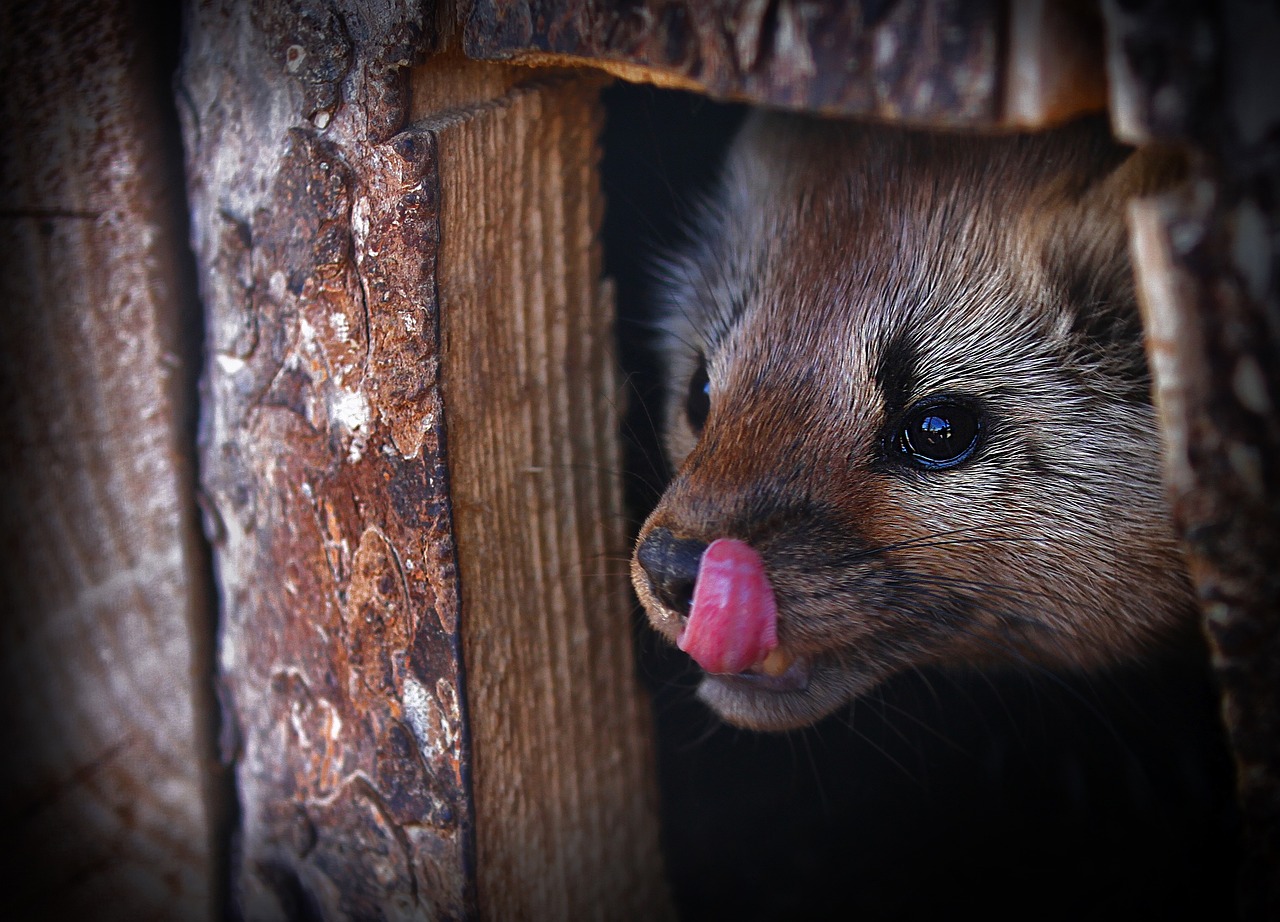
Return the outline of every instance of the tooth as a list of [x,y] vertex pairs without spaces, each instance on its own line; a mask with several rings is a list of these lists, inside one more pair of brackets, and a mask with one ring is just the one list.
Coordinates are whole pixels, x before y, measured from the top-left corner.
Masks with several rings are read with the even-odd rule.
[[760,669],[767,675],[775,678],[781,676],[790,668],[794,661],[794,656],[781,647],[775,647],[765,658],[760,665]]

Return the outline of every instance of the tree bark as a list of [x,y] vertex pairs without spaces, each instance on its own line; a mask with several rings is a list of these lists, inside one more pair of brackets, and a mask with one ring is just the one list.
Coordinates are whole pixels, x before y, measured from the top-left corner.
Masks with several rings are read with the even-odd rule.
[[413,6],[227,4],[194,8],[183,76],[194,241],[209,320],[202,472],[216,520],[215,557],[224,611],[219,643],[221,677],[238,741],[233,757],[242,816],[234,871],[238,904],[252,918],[285,918],[314,910],[327,917],[651,918],[668,912],[658,853],[648,721],[633,674],[615,450],[617,395],[609,352],[611,304],[602,292],[595,238],[601,209],[596,177],[597,83],[529,81],[529,72],[436,52],[433,25]]
[[601,4],[578,0],[474,0],[466,18],[465,50],[473,58],[596,67],[626,79],[704,93],[715,97],[828,114],[869,116],[928,126],[984,128],[1047,125],[1106,107],[1102,46],[1097,13],[1090,4],[1068,0],[986,0],[977,4],[940,0],[898,0],[894,2],[760,2],[756,0],[648,0],[624,4]]

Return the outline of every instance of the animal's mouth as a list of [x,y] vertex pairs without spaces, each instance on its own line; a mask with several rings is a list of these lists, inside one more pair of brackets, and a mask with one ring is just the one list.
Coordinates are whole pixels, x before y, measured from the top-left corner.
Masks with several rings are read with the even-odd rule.
[[688,574],[688,561],[680,557],[689,541],[675,539],[664,529],[655,529],[637,550],[638,574],[643,573],[651,599],[660,606],[653,624],[703,669],[708,679],[732,697],[778,696],[779,703],[788,696],[802,696],[809,691],[814,674],[814,662],[809,656],[795,652],[780,638],[777,600],[760,553],[740,539],[720,538],[703,547],[696,561],[696,574]]
[[785,731],[811,725],[831,713],[872,684],[868,677],[844,672],[827,657],[796,654],[781,669],[782,659],[770,664],[776,674],[765,671],[763,662],[734,673],[704,673],[698,689],[698,697],[725,721],[736,726],[759,731]]
[[811,677],[811,662],[808,657],[794,655],[780,646],[774,648],[763,660],[737,673],[708,673],[719,680],[731,682],[753,690],[778,693],[803,691],[808,688]]

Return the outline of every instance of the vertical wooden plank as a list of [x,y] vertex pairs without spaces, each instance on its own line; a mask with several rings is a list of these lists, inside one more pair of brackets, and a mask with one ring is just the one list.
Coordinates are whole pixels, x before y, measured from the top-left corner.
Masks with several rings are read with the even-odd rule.
[[154,34],[132,2],[6,4],[0,11],[0,165],[1,318],[6,346],[0,352],[0,509],[5,567],[0,585],[0,692],[5,713],[1,824],[7,841],[5,913],[15,918],[67,919],[210,918],[216,913],[217,863],[206,796],[212,771],[209,624],[195,510],[186,371],[180,329],[189,292],[179,256],[184,235],[173,182],[181,165],[166,161],[168,75],[160,70]]
[[653,755],[647,707],[634,677],[617,445],[620,394],[611,349],[612,298],[599,285],[601,259],[597,243],[602,207],[596,170],[600,113],[589,85],[579,80],[518,87],[482,106],[426,123],[439,136],[443,228],[440,273],[444,389],[464,615],[462,625],[474,766],[478,898],[483,916],[495,919],[658,919],[671,914],[658,849]]
[[1280,96],[1273,89],[1280,84],[1280,12],[1270,3],[1237,0],[1211,7],[1183,3],[1160,11],[1106,3],[1116,129],[1132,142],[1177,142],[1193,153],[1194,173],[1185,189],[1133,207],[1133,250],[1166,449],[1171,497],[1201,604],[1223,700],[1223,712],[1236,760],[1238,794],[1244,821],[1240,893],[1240,918],[1258,920],[1280,917],[1280,575],[1280,320]]

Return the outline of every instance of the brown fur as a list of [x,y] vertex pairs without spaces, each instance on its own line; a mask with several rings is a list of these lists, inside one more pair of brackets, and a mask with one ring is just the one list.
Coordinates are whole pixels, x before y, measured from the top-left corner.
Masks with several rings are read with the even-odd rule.
[[[1124,231],[1124,201],[1176,177],[1175,163],[1120,148],[1092,121],[1039,135],[979,139],[775,116],[752,118],[731,150],[721,189],[700,214],[698,243],[667,266],[663,349],[670,383],[667,448],[678,472],[639,535],[664,527],[680,538],[746,540],[761,554],[777,597],[781,646],[812,664],[811,680],[804,691],[769,691],[727,678],[705,678],[699,694],[726,720],[749,728],[782,729],[813,723],[897,672],[934,664],[1032,663],[1070,669],[1106,666],[1141,654],[1189,620],[1193,602],[1167,516]],[[976,456],[952,470],[922,471],[903,466],[888,447],[894,421],[912,402],[934,394],[958,394],[981,403],[989,426]],[[690,430],[682,407],[701,353],[711,380],[711,411],[701,437]],[[642,566],[633,561],[633,582],[655,628],[674,642],[682,619],[659,601]]]

